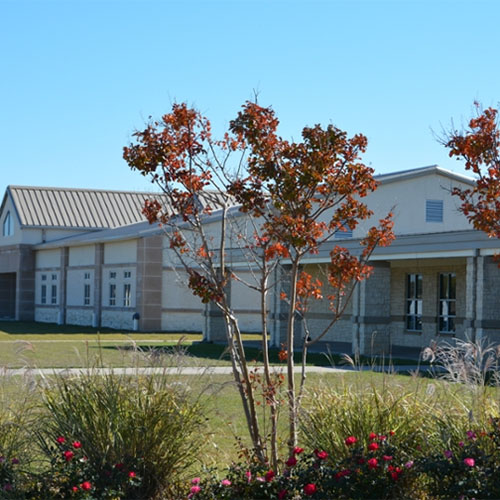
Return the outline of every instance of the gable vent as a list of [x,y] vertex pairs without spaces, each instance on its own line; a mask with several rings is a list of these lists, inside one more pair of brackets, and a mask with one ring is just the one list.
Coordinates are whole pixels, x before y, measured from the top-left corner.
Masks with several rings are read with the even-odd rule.
[[443,222],[443,200],[426,200],[426,222]]

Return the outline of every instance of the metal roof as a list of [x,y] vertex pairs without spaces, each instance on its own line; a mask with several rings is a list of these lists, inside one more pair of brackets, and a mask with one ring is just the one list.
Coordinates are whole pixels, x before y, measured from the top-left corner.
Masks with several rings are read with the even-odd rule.
[[76,228],[89,229],[97,229],[112,228],[131,224],[145,220],[142,210],[145,200],[159,195],[143,192],[98,190],[69,188],[33,187],[27,186],[8,186],[7,189],[13,201],[19,217],[20,224],[24,227]]

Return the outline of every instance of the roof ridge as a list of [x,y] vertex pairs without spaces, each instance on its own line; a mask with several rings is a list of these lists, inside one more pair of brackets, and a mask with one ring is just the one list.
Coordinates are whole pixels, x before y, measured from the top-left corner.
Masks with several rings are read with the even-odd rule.
[[147,191],[121,190],[112,189],[92,188],[57,187],[43,186],[12,185],[11,185],[7,185],[7,189],[14,190],[32,190],[55,191],[63,191],[86,192],[100,192],[115,193],[120,194],[122,193],[131,194],[163,195],[161,192]]

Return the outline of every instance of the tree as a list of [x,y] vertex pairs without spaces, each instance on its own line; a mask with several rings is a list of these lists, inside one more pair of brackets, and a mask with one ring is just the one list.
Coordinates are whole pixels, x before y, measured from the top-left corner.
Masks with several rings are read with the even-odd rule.
[[474,187],[464,189],[456,187],[452,190],[452,194],[459,197],[462,203],[460,209],[477,230],[484,231],[489,237],[500,238],[500,155],[499,146],[500,132],[498,124],[498,111],[492,107],[482,110],[480,104],[476,102],[475,107],[476,116],[469,121],[468,127],[460,131],[455,129],[450,131],[442,141],[449,150],[449,156],[465,162],[465,169],[470,171],[478,177]]
[[[338,245],[332,249],[326,277],[332,293],[323,299],[325,285],[301,269],[301,264],[308,254],[314,254],[339,231],[352,230],[372,213],[361,199],[377,188],[373,170],[362,163],[359,156],[366,151],[367,139],[360,134],[348,139],[345,132],[331,125],[324,129],[318,126],[303,129],[301,142],[288,142],[277,135],[278,121],[273,110],[247,101],[220,141],[212,137],[210,122],[197,111],[184,104],[175,104],[171,112],[134,134],[135,142],[124,149],[124,157],[130,167],[148,176],[161,188],[166,204],[156,200],[147,201],[144,210],[149,221],[163,224],[168,243],[189,276],[189,288],[204,302],[214,303],[223,315],[235,382],[239,390],[255,455],[263,463],[270,463],[275,470],[278,466],[277,421],[279,409],[278,389],[282,379],[270,369],[268,347],[268,293],[281,284],[272,278],[278,268],[286,278],[289,288],[279,296],[288,306],[286,341],[280,354],[287,363],[286,384],[290,452],[297,443],[298,410],[305,379],[305,360],[308,347],[325,336],[342,314],[357,282],[368,277],[371,269],[367,262],[376,246],[389,244],[393,238],[391,214],[369,229],[356,256]],[[260,386],[256,383],[259,379],[247,363],[237,316],[231,306],[227,293],[227,284],[236,279],[259,292],[264,376]],[[299,392],[295,387],[293,351],[295,343],[295,323],[297,315],[304,315],[311,300],[329,300],[332,322],[321,332],[309,332],[302,341],[303,352],[302,375]],[[270,445],[260,429],[257,414],[258,390],[270,409],[271,431]],[[230,265],[233,260],[245,261],[254,279],[243,279]]]

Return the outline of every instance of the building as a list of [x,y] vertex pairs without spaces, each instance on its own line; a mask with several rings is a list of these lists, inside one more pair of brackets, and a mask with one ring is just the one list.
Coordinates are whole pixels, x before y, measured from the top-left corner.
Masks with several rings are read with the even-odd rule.
[[[224,339],[216,312],[200,303],[187,288],[185,276],[165,244],[162,230],[143,221],[141,210],[148,193],[8,186],[0,208],[0,318],[133,329],[133,314],[138,313],[140,330],[203,331],[207,340]],[[453,186],[473,186],[473,179],[433,166],[377,176],[379,188],[366,199],[376,221],[393,209],[396,239],[390,247],[377,249],[372,257],[373,275],[358,287],[344,316],[324,339],[337,349],[348,353],[359,348],[362,353],[417,351],[433,342],[444,339],[485,337],[500,343],[500,271],[491,257],[500,250],[500,243],[473,229],[458,209],[458,199],[449,194]],[[243,331],[258,331],[260,326],[255,293],[234,281],[231,285],[231,302],[237,313]],[[318,255],[310,256],[305,264],[308,272],[320,274],[332,246],[339,243],[355,249],[370,224],[369,220],[351,232],[339,233],[337,240],[323,246]],[[271,341],[276,346],[283,340],[281,301],[270,299]],[[326,303],[317,301],[307,315],[308,327],[318,332],[332,316]],[[207,223],[216,225],[217,213]]]

